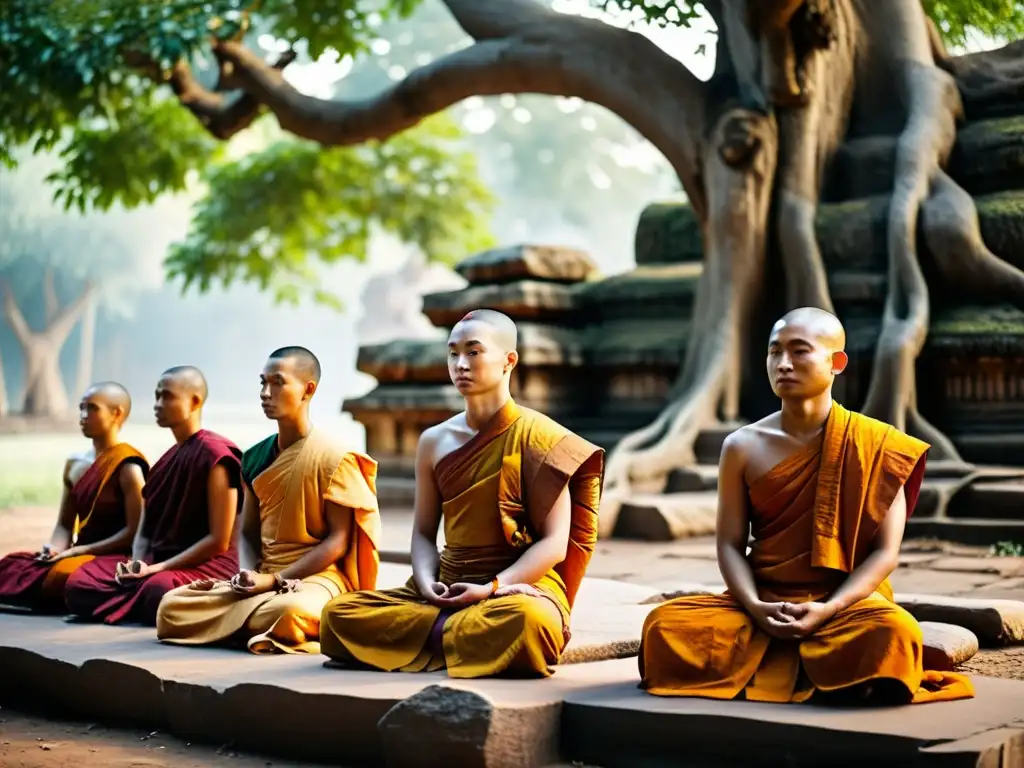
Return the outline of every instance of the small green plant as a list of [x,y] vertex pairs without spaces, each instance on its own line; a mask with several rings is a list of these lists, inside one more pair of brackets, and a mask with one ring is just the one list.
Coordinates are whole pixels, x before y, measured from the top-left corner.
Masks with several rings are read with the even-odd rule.
[[990,547],[990,553],[995,556],[1008,557],[1019,557],[1024,556],[1024,543],[1015,541],[1000,541]]

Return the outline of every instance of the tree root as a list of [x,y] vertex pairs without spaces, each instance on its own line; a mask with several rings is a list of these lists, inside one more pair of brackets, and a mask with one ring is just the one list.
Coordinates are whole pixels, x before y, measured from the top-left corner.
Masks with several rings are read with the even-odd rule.
[[767,223],[777,155],[777,126],[774,120],[746,110],[734,110],[723,115],[713,131],[705,163],[710,221],[705,230],[706,256],[694,310],[694,323],[689,347],[680,378],[673,387],[668,406],[653,424],[624,437],[608,458],[602,509],[602,531],[611,532],[621,504],[636,486],[648,492],[661,492],[671,469],[695,463],[694,444],[701,430],[714,425],[720,412],[728,420],[738,416],[741,363],[745,358],[752,308],[763,286]]

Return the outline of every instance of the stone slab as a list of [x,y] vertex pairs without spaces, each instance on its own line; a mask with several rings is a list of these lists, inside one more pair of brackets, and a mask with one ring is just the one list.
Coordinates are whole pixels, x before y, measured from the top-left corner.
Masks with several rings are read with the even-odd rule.
[[[635,658],[562,666],[546,680],[455,680],[441,672],[415,675],[324,669],[321,656],[256,656],[233,650],[170,647],[156,642],[150,629],[69,624],[47,617],[0,616],[0,706],[41,707],[98,722],[146,727],[188,739],[291,757],[352,765],[431,766],[434,753],[463,759],[448,765],[539,766],[578,760],[599,766],[638,765],[644,757],[676,765],[682,743],[691,765],[705,753],[719,765],[751,766],[750,755],[777,758],[781,750],[843,766],[849,748],[858,756],[916,756],[915,766],[971,765],[924,753],[923,748],[980,759],[996,748],[1013,748],[1022,724],[1011,719],[1024,711],[1024,682],[975,678],[979,699],[890,710],[835,710],[806,705],[774,705],[652,697],[639,690]],[[743,734],[739,760],[733,752],[738,731]],[[979,739],[977,735],[992,732],[999,739]],[[414,752],[413,737],[426,751]]]
[[473,285],[504,283],[516,280],[529,279],[571,283],[584,281],[596,276],[598,272],[597,266],[584,251],[566,247],[531,245],[519,245],[489,250],[464,260],[456,266],[456,272]]
[[1012,768],[1002,757],[1019,749],[1024,733],[1024,682],[975,677],[976,699],[894,708],[834,708],[650,696],[637,688],[635,680],[567,692],[562,709],[562,753],[570,759],[613,768],[647,765],[744,766],[748,768],[841,766],[851,768],[868,764],[913,766],[917,768],[988,765]]
[[451,328],[471,310],[485,308],[504,313],[516,321],[559,321],[574,309],[573,293],[571,287],[565,284],[531,280],[522,280],[494,285],[474,285],[464,289],[428,294],[423,297],[423,312],[435,327]]
[[1024,602],[1013,600],[984,599],[901,593],[895,595],[897,603],[921,621],[933,621],[956,625],[967,628],[977,636],[982,647],[989,647],[1024,643]]

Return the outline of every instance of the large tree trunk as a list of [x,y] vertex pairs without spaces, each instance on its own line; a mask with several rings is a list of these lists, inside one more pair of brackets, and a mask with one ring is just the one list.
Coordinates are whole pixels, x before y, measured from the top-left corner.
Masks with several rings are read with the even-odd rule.
[[[250,124],[262,110],[270,110],[285,129],[330,147],[386,138],[469,96],[527,92],[579,97],[600,104],[629,122],[665,154],[677,173],[703,228],[705,257],[686,360],[663,413],[652,424],[623,439],[609,458],[603,519],[614,520],[616,503],[637,484],[649,491],[662,488],[670,470],[693,463],[696,435],[718,419],[734,420],[739,414],[743,385],[765,388],[761,347],[769,332],[764,320],[766,272],[777,269],[787,288],[771,310],[804,306],[833,307],[813,223],[837,147],[852,136],[889,137],[895,147],[896,167],[888,220],[888,293],[865,411],[931,441],[934,455],[956,459],[955,447],[917,413],[914,365],[928,330],[929,290],[919,263],[918,240],[926,242],[940,279],[984,301],[1008,300],[1024,307],[1024,273],[996,258],[982,243],[972,200],[944,172],[961,111],[961,91],[981,103],[1000,94],[1020,92],[1024,74],[1018,54],[998,52],[963,65],[947,56],[917,0],[703,0],[720,29],[715,76],[705,84],[641,36],[588,19],[557,13],[534,0],[444,0],[456,20],[477,43],[423,67],[374,98],[356,102],[323,101],[298,93],[281,75],[288,56],[271,66],[236,42],[218,43],[213,51],[221,67],[220,88],[202,89],[184,62],[177,65],[166,80],[180,99],[216,137],[226,138]],[[232,88],[242,91],[238,99],[223,93]]]
[[[79,297],[63,309],[58,309],[43,331],[36,331],[30,328],[19,307],[9,286],[4,291],[4,315],[20,344],[25,358],[25,374],[22,413],[27,416],[50,418],[64,418],[70,414],[69,402],[60,368],[60,354],[67,339],[93,294],[92,286],[87,285]],[[52,283],[44,282],[44,298],[48,315],[54,299],[51,293]]]

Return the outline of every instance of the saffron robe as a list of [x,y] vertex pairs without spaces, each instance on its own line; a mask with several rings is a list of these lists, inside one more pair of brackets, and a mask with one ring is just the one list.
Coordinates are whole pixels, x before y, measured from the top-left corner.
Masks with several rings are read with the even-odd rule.
[[187,645],[211,644],[237,637],[254,653],[319,653],[320,614],[327,601],[347,590],[374,588],[377,579],[381,525],[376,495],[376,462],[366,455],[340,447],[321,431],[316,430],[278,454],[276,434],[246,451],[242,461],[242,476],[259,503],[261,544],[259,573],[274,574],[292,565],[321,542],[328,534],[324,505],[325,501],[355,510],[348,552],[320,573],[304,578],[296,591],[280,593],[274,591],[248,597],[236,594],[225,581],[206,591],[184,586],[165,595],[157,616],[157,637],[166,642]]
[[[146,475],[149,470],[148,462],[138,450],[125,442],[109,447],[97,457],[70,489],[70,501],[74,514],[72,546],[84,546],[98,542],[115,535],[124,528],[127,522],[122,494],[115,480],[121,467],[128,463],[138,464]],[[78,569],[93,559],[91,555],[72,557],[54,562],[37,561],[35,552],[17,552],[0,559],[0,602],[44,612],[62,613],[65,609],[64,592],[66,581]]]
[[412,578],[401,588],[341,595],[326,606],[321,624],[322,652],[338,662],[388,671],[419,672],[446,668],[450,677],[471,678],[497,675],[547,677],[570,639],[570,611],[597,541],[597,521],[603,477],[603,451],[545,416],[509,401],[468,443],[441,459],[434,469],[440,494],[446,544],[440,558],[438,580],[447,585],[457,582],[485,584],[516,561],[537,537],[527,510],[549,510],[567,485],[573,513],[566,558],[533,585],[544,597],[518,594],[490,598],[455,612],[432,605],[421,596]]
[[[148,550],[141,558],[149,564],[164,562],[186,550],[209,534],[209,475],[215,466],[223,464],[228,471],[231,486],[239,489],[237,513],[241,511],[240,472],[241,450],[227,438],[206,430],[201,430],[181,444],[173,446],[154,465],[144,490],[145,507],[141,533],[148,543]],[[69,611],[81,618],[111,624],[131,622],[154,626],[159,605],[163,596],[173,589],[204,578],[229,579],[238,569],[237,547],[233,540],[227,551],[191,568],[161,571],[143,579],[126,580],[119,585],[115,578],[117,565],[127,560],[124,555],[101,556],[84,565],[71,576],[65,588],[65,598]]]
[[[845,609],[803,640],[780,640],[765,633],[730,594],[683,597],[663,603],[649,614],[643,627],[639,663],[642,688],[655,695],[733,699],[742,692],[749,701],[804,702],[816,692],[839,691],[873,681],[887,680],[902,701],[924,702],[973,697],[973,686],[964,675],[923,670],[923,632],[914,617],[894,603],[892,589],[887,578],[871,596]],[[762,601],[825,601],[871,553],[875,536],[901,486],[905,489],[908,516],[914,511],[923,477],[928,445],[876,420],[849,411],[834,402],[822,437],[785,459],[749,486],[752,547],[748,560]]]

